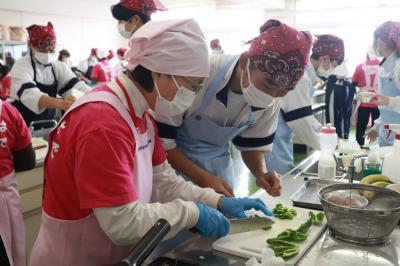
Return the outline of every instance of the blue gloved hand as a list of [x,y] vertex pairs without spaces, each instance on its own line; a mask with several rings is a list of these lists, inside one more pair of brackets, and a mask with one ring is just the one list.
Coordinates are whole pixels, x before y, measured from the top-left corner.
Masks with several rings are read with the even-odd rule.
[[202,204],[195,203],[199,210],[199,218],[195,228],[199,231],[201,235],[210,237],[212,236],[216,236],[220,237],[225,236],[229,232],[230,224],[229,220],[220,212],[216,209],[207,206]]
[[272,213],[267,207],[262,200],[258,199],[242,198],[234,198],[224,197],[222,198],[221,207],[221,211],[225,214],[227,214],[236,218],[245,218],[247,217],[244,212],[244,211],[249,210],[254,208],[256,210],[262,211],[265,215],[270,216],[272,216]]

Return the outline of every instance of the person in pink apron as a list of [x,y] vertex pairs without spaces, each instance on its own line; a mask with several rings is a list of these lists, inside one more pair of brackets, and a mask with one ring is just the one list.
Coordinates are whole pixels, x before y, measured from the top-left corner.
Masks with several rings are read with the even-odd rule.
[[167,238],[174,236],[182,229],[196,228],[199,233],[205,236],[222,236],[228,234],[229,222],[222,213],[235,217],[245,217],[244,211],[253,208],[272,215],[260,199],[247,199],[225,198],[210,189],[200,188],[178,176],[168,163],[150,112],[160,110],[177,113],[184,112],[192,102],[201,85],[202,80],[210,74],[209,60],[204,36],[196,22],[191,19],[147,23],[132,36],[126,56],[128,62],[127,69],[119,74],[117,79],[99,87],[77,100],[49,136],[49,151],[45,159],[43,205],[43,221],[30,258],[30,266],[62,265],[111,265],[127,256],[135,243],[161,218],[165,219],[171,224],[171,230]]
[[26,266],[25,249],[25,227],[23,221],[20,199],[17,186],[15,171],[25,171],[33,168],[36,162],[35,153],[32,147],[30,132],[18,110],[6,102],[0,99],[0,238],[0,265],[21,266]]
[[[352,82],[353,85],[359,87],[359,92],[363,91],[376,93],[378,86],[378,76],[379,66],[380,62],[379,59],[374,59],[372,53],[367,53],[367,57],[365,62],[357,66],[355,71],[353,75]],[[380,113],[377,105],[367,102],[360,102],[358,99],[356,107],[353,113],[352,123],[356,125],[356,139],[359,145],[364,145],[365,139],[364,135],[369,121],[372,119],[372,125],[375,120],[379,118]]]

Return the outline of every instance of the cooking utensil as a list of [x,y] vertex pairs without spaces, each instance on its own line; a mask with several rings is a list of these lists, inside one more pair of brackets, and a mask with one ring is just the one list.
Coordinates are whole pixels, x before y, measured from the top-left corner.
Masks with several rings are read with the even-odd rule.
[[322,188],[334,184],[339,184],[342,182],[334,180],[314,179],[309,179],[306,183],[299,188],[290,198],[292,201],[294,206],[299,207],[307,208],[311,209],[322,210],[321,203],[318,196],[318,191]]
[[259,230],[267,226],[271,226],[275,223],[271,218],[265,217],[247,217],[249,218],[237,219],[231,219],[230,229],[229,234],[234,234],[252,231],[257,230]]
[[[317,193],[320,200],[327,219],[329,230],[332,236],[345,241],[365,245],[373,245],[386,243],[400,219],[400,194],[389,189],[370,185],[347,183],[330,185],[323,188]],[[335,201],[330,198],[333,192],[341,191],[339,194],[347,196],[352,193],[355,197],[359,197],[361,193],[369,200],[366,206],[349,206],[340,201]]]

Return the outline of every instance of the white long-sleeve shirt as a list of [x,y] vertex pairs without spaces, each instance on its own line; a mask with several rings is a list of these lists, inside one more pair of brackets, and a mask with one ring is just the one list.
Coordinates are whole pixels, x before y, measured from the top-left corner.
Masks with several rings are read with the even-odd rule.
[[[171,230],[166,238],[172,237],[181,230],[185,228],[191,228],[195,226],[199,217],[198,209],[194,203],[195,201],[217,209],[218,200],[223,196],[208,188],[201,188],[177,175],[175,171],[166,160],[164,163],[153,167],[153,183],[151,201],[153,203],[144,204],[139,201],[135,201],[120,206],[96,208],[93,211],[102,229],[114,243],[122,245],[135,243],[161,218],[167,220],[171,226]],[[141,117],[148,108],[148,106],[142,94],[137,89],[130,89],[128,93],[135,109],[135,114]],[[128,88],[135,86],[124,73],[119,73],[118,78],[124,86]],[[116,83],[112,82],[107,85],[121,98],[124,105],[128,108],[128,103],[119,90],[115,90]]]
[[240,56],[239,55],[213,54],[210,59],[210,76],[204,82],[204,86],[199,92],[190,108],[184,114],[173,117],[154,117],[158,124],[159,135],[166,150],[175,149],[176,145],[177,130],[181,127],[185,119],[195,113],[202,103],[206,93],[210,89],[209,87],[220,71],[225,62],[230,59],[234,59],[225,75],[223,80],[219,85],[216,93],[203,113],[203,115],[210,119],[218,125],[226,127],[235,127],[242,124],[247,121],[250,113],[254,115],[255,119],[255,123],[242,132],[240,135],[235,137],[232,142],[239,151],[250,151],[254,150],[263,151],[267,153],[272,151],[272,145],[277,126],[280,104],[280,100],[276,101],[270,108],[258,108],[250,106],[244,99],[243,95],[233,93],[227,85],[231,77]]
[[39,99],[43,96],[48,94],[41,91],[36,85],[37,82],[47,85],[51,85],[54,84],[54,76],[57,80],[57,91],[60,96],[66,97],[72,94],[72,89],[76,89],[85,92],[91,89],[82,81],[79,81],[73,72],[63,62],[57,61],[52,62],[52,64],[54,71],[54,75],[53,75],[52,67],[43,65],[34,60],[34,63],[36,68],[36,82],[34,81],[34,71],[32,66],[30,54],[27,54],[16,62],[11,70],[10,74],[12,79],[11,86],[11,98],[20,101],[29,109],[34,113],[39,114],[45,110],[39,107]]
[[318,120],[312,115],[312,100],[310,96],[310,89],[312,85],[312,82],[306,71],[303,76],[299,81],[294,90],[290,91],[287,95],[282,98],[281,108],[284,119],[289,127],[298,138],[305,144],[315,149],[319,150],[320,148],[319,138],[318,134],[322,127]]
[[184,181],[182,177],[178,176],[171,167],[168,162],[167,162],[153,168],[153,182],[152,203],[144,204],[139,201],[132,202],[121,206],[97,208],[93,209],[95,215],[102,229],[115,244],[124,245],[135,243],[161,218],[167,220],[171,226],[171,230],[168,234],[165,239],[171,238],[184,228],[193,228],[197,223],[199,216],[198,209],[194,203],[197,202],[216,208],[221,195],[208,188],[201,188],[190,182]]

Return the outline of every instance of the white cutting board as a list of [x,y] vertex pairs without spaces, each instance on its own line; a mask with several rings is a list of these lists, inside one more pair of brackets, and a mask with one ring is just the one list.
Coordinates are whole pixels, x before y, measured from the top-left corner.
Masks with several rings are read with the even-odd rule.
[[[256,257],[257,259],[261,259],[261,249],[269,246],[265,241],[269,238],[273,238],[286,229],[290,228],[295,230],[309,218],[308,214],[310,210],[302,208],[293,207],[297,212],[297,216],[292,220],[284,220],[273,218],[275,222],[270,230],[266,231],[262,230],[258,230],[230,235],[219,239],[213,243],[213,249],[226,253],[246,258]],[[298,243],[300,250],[298,255],[286,261],[286,265],[293,265],[298,261],[325,230],[326,226],[326,217],[323,223],[319,226],[312,225],[308,231],[308,236],[307,240],[301,243]]]

